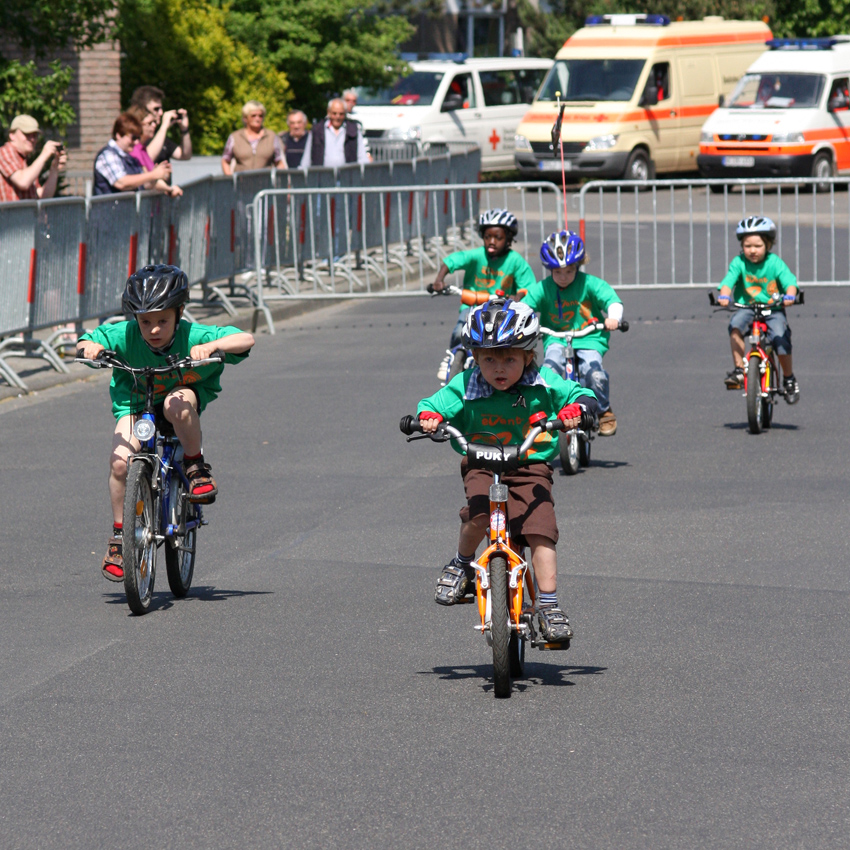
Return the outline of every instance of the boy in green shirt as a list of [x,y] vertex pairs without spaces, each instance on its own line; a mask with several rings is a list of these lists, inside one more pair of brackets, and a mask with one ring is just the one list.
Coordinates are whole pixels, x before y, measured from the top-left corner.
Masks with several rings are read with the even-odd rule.
[[[750,216],[737,223],[736,234],[742,249],[741,254],[734,258],[726,275],[718,287],[719,292],[717,303],[727,307],[731,301],[749,304],[754,302],[769,303],[782,294],[781,304],[765,319],[784,377],[783,384],[786,402],[793,404],[799,400],[799,385],[793,373],[791,334],[784,311],[784,306],[795,302],[798,290],[796,277],[779,257],[770,252],[776,237],[776,225],[771,219],[761,216]],[[744,384],[744,372],[745,336],[749,333],[755,315],[751,309],[741,308],[733,314],[728,327],[733,361],[733,370],[727,375],[725,382],[728,389],[741,389]]]
[[[531,427],[528,419],[539,411],[563,419],[566,428],[585,427],[595,416],[596,400],[593,393],[545,368],[538,370],[534,363],[534,349],[539,332],[539,320],[528,306],[498,297],[476,308],[470,314],[463,332],[463,344],[472,350],[477,367],[460,374],[439,391],[419,403],[417,413],[425,433],[434,433],[443,420],[465,433],[491,438],[496,444],[520,444]],[[539,591],[541,632],[548,642],[563,642],[573,637],[569,622],[558,602],[556,552],[558,533],[552,497],[552,469],[548,462],[558,454],[557,438],[550,433],[542,433],[518,470],[504,474],[501,481],[509,486],[508,512],[512,535],[524,537],[530,548]],[[435,602],[445,605],[455,604],[474,587],[472,561],[489,525],[489,486],[494,477],[490,471],[469,468],[465,457],[460,466],[467,502],[459,514],[462,522],[456,556],[444,567],[436,585]]]
[[[205,326],[182,320],[183,306],[188,299],[188,279],[184,272],[175,266],[153,265],[142,268],[128,279],[122,301],[124,313],[135,315],[134,320],[104,325],[82,335],[78,341],[77,356],[92,360],[104,349],[114,351],[133,368],[167,365],[166,356],[199,360],[208,358],[216,351],[225,352],[225,363],[241,363],[255,342],[253,336],[234,327]],[[169,423],[184,449],[184,469],[191,485],[190,501],[208,504],[213,502],[218,491],[209,466],[204,460],[201,447],[200,413],[221,391],[219,378],[225,364],[208,364],[179,374],[159,376],[155,391],[156,417]],[[135,419],[144,407],[144,392],[135,386],[132,375],[115,369],[110,386],[113,414],[117,420],[110,463],[109,491],[113,512],[113,531],[102,565],[103,575],[110,581],[123,581],[122,531],[124,498],[129,456],[141,447],[132,430]]]
[[603,321],[606,329],[575,339],[572,344],[578,360],[578,377],[568,374],[573,365],[567,362],[567,348],[559,338],[543,334],[544,364],[564,377],[576,378],[584,385],[592,389],[599,403],[599,436],[613,436],[617,429],[617,420],[611,408],[609,392],[610,378],[601,361],[607,351],[611,330],[616,330],[623,315],[623,305],[613,288],[604,280],[579,270],[586,261],[584,241],[573,231],[561,231],[552,234],[543,242],[540,254],[543,267],[551,270],[550,276],[530,286],[523,302],[540,315],[543,326],[557,331],[580,330],[589,324]]
[[[480,214],[478,228],[485,245],[477,249],[452,253],[444,259],[431,288],[438,292],[446,287],[445,279],[448,274],[460,271],[464,271],[463,289],[485,294],[479,303],[483,303],[488,297],[516,295],[519,289],[527,289],[535,280],[535,276],[528,262],[517,252],[510,248],[519,231],[516,217],[506,209],[492,209]],[[444,379],[452,358],[452,350],[461,345],[461,335],[471,307],[460,304],[458,320],[451,334],[449,350],[440,369],[440,378]]]

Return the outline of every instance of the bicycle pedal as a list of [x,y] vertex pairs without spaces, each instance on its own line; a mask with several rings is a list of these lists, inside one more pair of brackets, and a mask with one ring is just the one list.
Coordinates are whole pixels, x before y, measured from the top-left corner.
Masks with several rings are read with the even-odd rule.
[[534,644],[539,650],[548,651],[568,650],[570,647],[570,639],[566,640],[566,641],[554,643],[538,642]]
[[455,604],[470,604],[475,603],[476,599],[475,595],[467,595],[457,600],[456,600]]

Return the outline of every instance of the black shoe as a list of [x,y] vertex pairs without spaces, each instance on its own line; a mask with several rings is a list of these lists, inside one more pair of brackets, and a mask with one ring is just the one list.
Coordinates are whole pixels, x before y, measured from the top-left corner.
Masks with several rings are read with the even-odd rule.
[[796,404],[799,400],[800,392],[798,383],[795,377],[793,375],[789,376],[786,376],[783,381],[783,388],[785,392],[785,399],[788,404]]
[[557,606],[541,606],[538,612],[539,624],[541,635],[547,643],[563,643],[568,641],[574,636],[566,614]]
[[472,567],[461,564],[455,556],[443,569],[437,581],[435,592],[435,601],[439,604],[449,606],[457,603],[468,594],[474,592],[475,582],[475,575]]
[[743,367],[737,367],[728,373],[725,379],[725,386],[730,390],[743,389],[745,377]]

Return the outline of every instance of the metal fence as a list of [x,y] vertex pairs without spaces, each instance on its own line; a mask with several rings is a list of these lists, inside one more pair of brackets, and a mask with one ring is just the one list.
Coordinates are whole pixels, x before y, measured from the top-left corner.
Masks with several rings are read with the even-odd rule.
[[454,182],[447,159],[436,157],[427,161],[427,176],[414,181],[415,174],[393,162],[374,164],[374,186],[349,187],[339,178],[335,185],[297,186],[260,192],[253,201],[252,220],[261,224],[255,230],[255,267],[263,270],[256,283],[255,323],[263,314],[271,334],[275,330],[267,304],[275,299],[423,295],[447,253],[481,245],[477,229],[479,208],[507,207],[517,215],[521,228],[513,247],[536,264],[540,246],[547,234],[562,226],[560,189],[550,182],[476,184]]
[[[230,314],[236,315],[233,299],[244,298],[254,305],[259,298],[254,267],[254,235],[250,212],[254,197],[263,190],[299,188],[375,186],[390,178],[392,168],[408,182],[423,184],[434,174],[466,184],[477,182],[480,165],[480,150],[463,147],[439,156],[419,156],[412,160],[348,166],[338,169],[240,172],[232,176],[211,176],[185,184],[183,197],[173,199],[154,192],[124,193],[87,199],[76,197],[0,204],[0,377],[26,391],[26,385],[8,363],[9,357],[25,355],[46,358],[57,370],[68,371],[54,349],[68,326],[118,314],[123,287],[129,273],[150,262],[167,262],[182,266],[204,304],[217,299]],[[263,219],[264,232],[276,232],[274,214]],[[322,220],[318,211],[311,220],[314,234]],[[435,228],[433,237],[443,235]]]
[[846,285],[850,283],[850,178],[836,178],[827,180],[806,179],[748,180],[660,180],[639,184],[623,181],[594,181],[583,186],[578,196],[580,233],[585,240],[590,261],[589,270],[619,288],[643,288],[716,286],[741,248],[734,234],[737,221],[749,215],[765,215],[777,222],[778,232],[774,251],[781,256],[803,285]]

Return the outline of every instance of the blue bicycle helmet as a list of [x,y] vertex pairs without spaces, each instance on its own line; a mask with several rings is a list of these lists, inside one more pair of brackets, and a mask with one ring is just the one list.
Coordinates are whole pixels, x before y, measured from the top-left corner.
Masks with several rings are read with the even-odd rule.
[[741,220],[738,224],[736,230],[736,236],[740,242],[746,235],[758,235],[767,238],[772,242],[775,241],[777,229],[775,224],[772,219],[762,216],[750,216]]
[[495,298],[470,311],[462,335],[462,344],[468,348],[506,348],[533,349],[539,334],[539,321],[537,316],[528,305],[505,298]]
[[545,267],[552,269],[565,268],[570,265],[580,263],[585,257],[585,251],[584,242],[576,232],[562,230],[562,231],[550,234],[542,244],[540,252],[541,261]]

